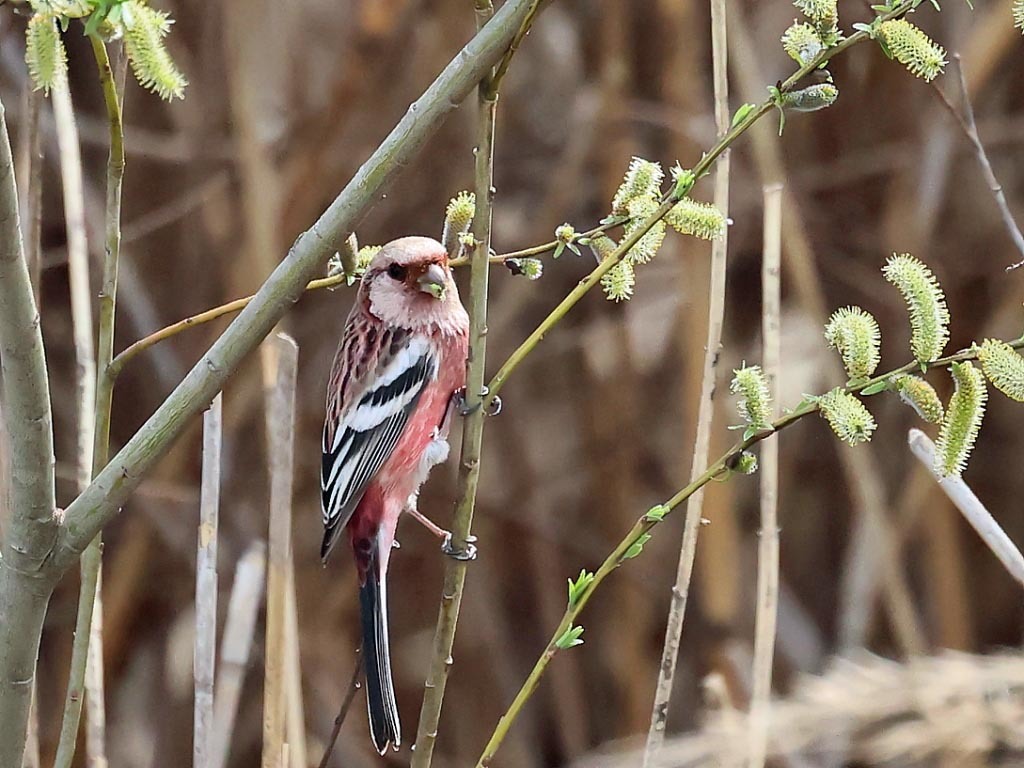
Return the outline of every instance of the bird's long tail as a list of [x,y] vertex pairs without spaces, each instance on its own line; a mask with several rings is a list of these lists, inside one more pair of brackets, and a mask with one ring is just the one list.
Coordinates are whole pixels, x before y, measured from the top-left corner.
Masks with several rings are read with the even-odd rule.
[[399,716],[394,691],[390,664],[386,575],[382,571],[377,542],[373,540],[365,580],[360,590],[360,602],[367,698],[371,736],[378,752],[384,755],[389,745],[399,747],[401,738]]

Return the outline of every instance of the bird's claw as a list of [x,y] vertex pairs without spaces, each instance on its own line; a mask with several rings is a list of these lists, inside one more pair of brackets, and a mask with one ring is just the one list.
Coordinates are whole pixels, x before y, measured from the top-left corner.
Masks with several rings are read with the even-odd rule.
[[[460,389],[454,394],[456,409],[460,416],[466,417],[474,413],[481,408],[482,403],[489,393],[488,387],[482,386],[479,396],[480,400],[472,405],[468,404],[465,387]],[[502,404],[499,397],[495,395],[489,404],[486,413],[489,416],[495,416],[499,414],[502,408]]]
[[476,537],[471,535],[467,537],[464,549],[456,549],[452,542],[452,535],[449,533],[444,539],[441,548],[442,552],[447,556],[459,561],[466,562],[475,560],[477,556],[477,549],[475,545]]

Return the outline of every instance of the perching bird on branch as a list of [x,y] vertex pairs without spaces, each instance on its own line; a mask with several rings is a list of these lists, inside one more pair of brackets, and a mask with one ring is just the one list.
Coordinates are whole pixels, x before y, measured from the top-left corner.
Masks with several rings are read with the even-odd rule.
[[400,726],[390,667],[386,579],[387,567],[400,514],[407,510],[443,539],[449,555],[450,535],[418,514],[414,500],[432,467],[448,459],[447,437],[451,415],[461,404],[468,344],[468,320],[450,270],[445,249],[438,241],[423,237],[405,237],[386,244],[366,269],[334,360],[328,387],[321,480],[324,535],[321,556],[325,563],[342,532],[346,531],[355,557],[360,589],[362,636],[371,736],[379,753],[400,745]]

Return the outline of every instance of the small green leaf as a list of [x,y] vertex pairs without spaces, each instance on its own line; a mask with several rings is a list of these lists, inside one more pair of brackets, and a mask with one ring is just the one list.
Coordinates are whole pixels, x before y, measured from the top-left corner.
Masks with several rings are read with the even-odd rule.
[[566,248],[578,256],[581,256],[581,252],[577,245],[573,243],[566,244]]
[[644,516],[645,521],[652,522],[659,522],[663,521],[666,515],[671,511],[669,507],[660,504],[654,506],[647,511]]
[[883,379],[872,384],[862,389],[859,394],[863,396],[870,396],[879,393],[888,389],[890,385],[889,379]]
[[575,607],[578,604],[579,600],[587,590],[595,577],[593,573],[589,572],[584,569],[576,580],[568,579],[568,604],[570,609]]
[[621,560],[623,561],[637,557],[642,551],[645,544],[651,539],[651,533],[643,533],[638,537],[622,556]]
[[731,126],[734,128],[742,122],[756,107],[756,105],[752,103],[745,103],[737,109],[732,119]]
[[868,34],[872,34],[872,28],[869,24],[863,23],[853,23],[852,28],[860,32],[864,32]]
[[566,247],[567,243],[559,242],[556,247],[553,253],[553,259],[558,259]]
[[584,626],[571,626],[557,639],[555,644],[558,649],[565,650],[583,644],[581,637],[584,630]]

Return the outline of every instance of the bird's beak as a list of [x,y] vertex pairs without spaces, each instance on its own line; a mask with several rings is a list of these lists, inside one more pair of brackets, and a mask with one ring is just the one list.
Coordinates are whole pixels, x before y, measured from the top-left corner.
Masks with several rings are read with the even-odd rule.
[[443,300],[446,292],[446,275],[443,267],[437,264],[430,264],[416,280],[418,287],[422,292],[430,294],[436,299]]

